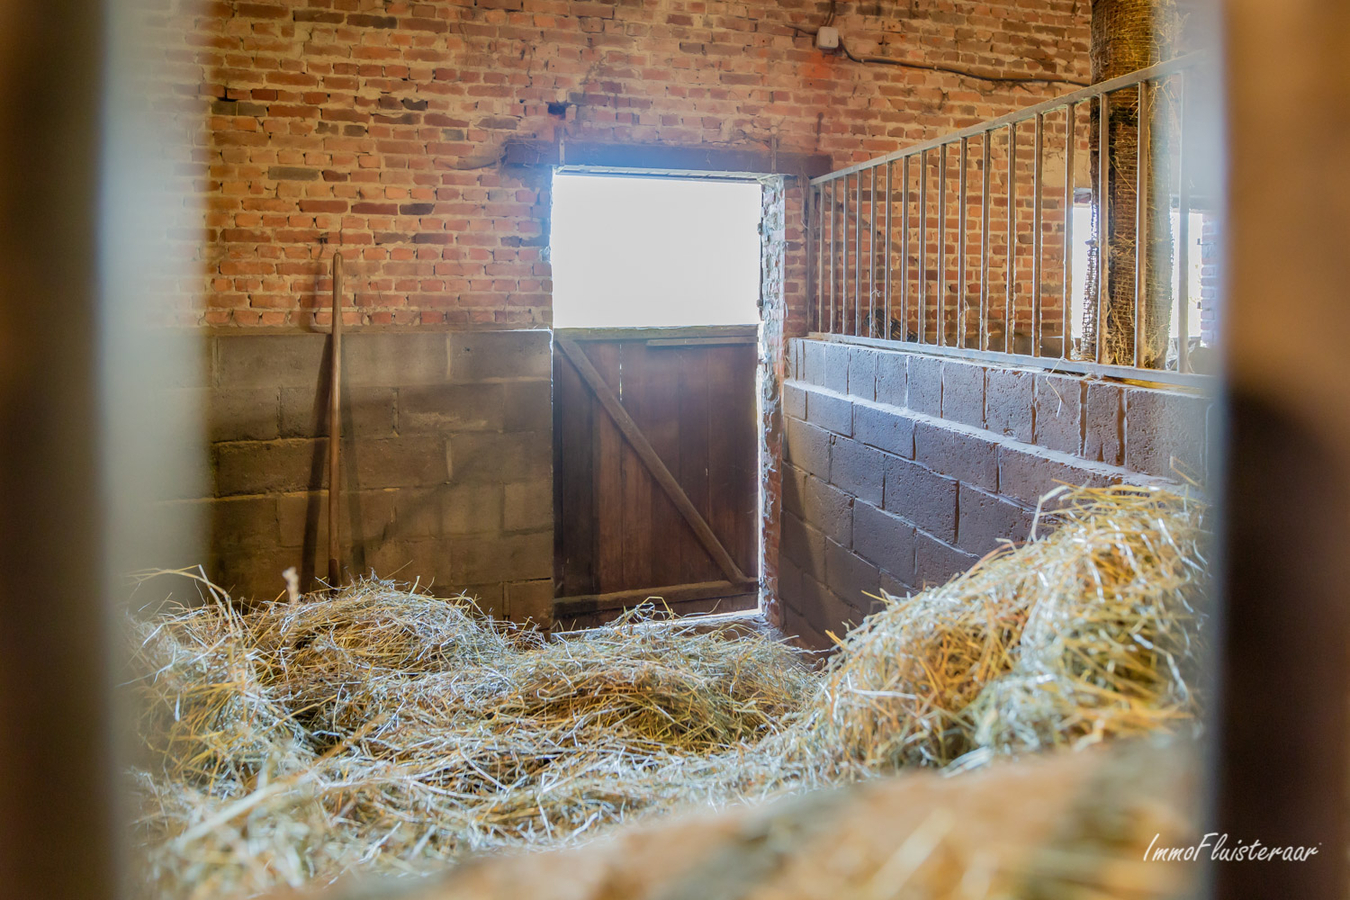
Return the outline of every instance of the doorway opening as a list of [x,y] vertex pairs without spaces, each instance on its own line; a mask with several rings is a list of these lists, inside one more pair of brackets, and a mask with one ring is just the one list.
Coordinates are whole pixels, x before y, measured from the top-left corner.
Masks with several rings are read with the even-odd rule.
[[558,172],[554,177],[550,247],[553,271],[554,327],[687,327],[758,324],[759,319],[761,186],[757,181]]
[[554,400],[555,620],[564,626],[596,624],[648,601],[679,614],[757,610],[762,566],[761,412],[759,407],[762,184],[753,178],[605,173],[563,170],[554,174],[550,247],[555,323]]

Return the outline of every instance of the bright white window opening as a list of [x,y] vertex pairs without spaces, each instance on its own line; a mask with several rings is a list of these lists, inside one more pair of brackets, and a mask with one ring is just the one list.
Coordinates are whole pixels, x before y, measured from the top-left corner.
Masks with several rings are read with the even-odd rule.
[[[1073,284],[1071,288],[1070,328],[1074,336],[1081,337],[1086,284],[1089,262],[1089,244],[1094,238],[1091,204],[1076,203],[1074,208],[1073,227]],[[1190,339],[1201,335],[1201,297],[1203,264],[1201,243],[1204,220],[1203,212],[1190,211],[1189,216],[1189,255],[1187,324]],[[1179,324],[1175,311],[1175,303],[1181,275],[1174,265],[1172,302],[1170,306],[1170,338],[1175,344],[1179,331]],[[1180,212],[1174,208],[1171,212],[1171,227],[1173,239],[1173,261],[1180,259]]]
[[754,324],[759,321],[761,188],[758,183],[670,177],[639,177],[560,173],[554,175],[551,233],[554,326],[559,327],[638,327]]

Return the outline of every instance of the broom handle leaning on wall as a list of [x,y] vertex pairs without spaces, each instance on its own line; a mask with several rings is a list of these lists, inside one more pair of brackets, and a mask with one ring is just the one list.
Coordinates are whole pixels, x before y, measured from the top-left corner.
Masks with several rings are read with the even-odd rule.
[[328,544],[328,572],[330,589],[337,590],[340,578],[339,511],[340,489],[340,444],[341,432],[340,409],[341,334],[342,327],[341,307],[343,259],[340,253],[336,253],[333,262],[332,297],[332,336],[330,372],[329,449]]

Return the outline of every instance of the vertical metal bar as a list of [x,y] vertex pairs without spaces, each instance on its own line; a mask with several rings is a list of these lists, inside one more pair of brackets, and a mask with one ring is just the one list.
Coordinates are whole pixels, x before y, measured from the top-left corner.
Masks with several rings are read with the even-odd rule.
[[824,269],[824,207],[823,203],[824,185],[815,188],[810,195],[813,201],[813,208],[808,220],[814,229],[814,241],[808,241],[808,248],[813,242],[815,246],[814,284],[816,295],[816,331],[822,331],[824,287],[823,279]]
[[978,349],[985,351],[989,350],[988,322],[990,302],[989,285],[991,198],[991,152],[993,135],[993,131],[985,131],[983,137],[982,157],[981,218],[981,283],[979,307],[980,320]]
[[1042,160],[1044,133],[1044,113],[1037,113],[1035,120],[1032,181],[1033,187],[1033,220],[1032,299],[1032,325],[1031,332],[1033,357],[1039,357],[1043,330],[1042,321],[1042,284],[1043,215],[1042,180]]
[[861,318],[860,307],[862,283],[861,278],[862,254],[862,222],[861,218],[862,198],[862,185],[863,177],[861,171],[854,176],[856,195],[854,214],[854,324],[852,334],[856,336],[861,332]]
[[1075,146],[1076,104],[1070,103],[1067,107],[1067,134],[1065,170],[1063,272],[1061,319],[1061,357],[1067,359],[1070,355],[1070,345],[1071,338],[1068,314],[1071,307],[1074,240],[1073,223],[1074,199],[1074,156]]
[[920,155],[919,175],[920,187],[919,218],[919,244],[917,334],[919,343],[925,343],[925,337],[927,262],[927,249],[926,245],[927,233],[926,225],[927,183],[927,160],[928,150],[923,150]]
[[1016,325],[1016,203],[1016,122],[1008,126],[1009,141],[1008,158],[1008,179],[1007,192],[1008,200],[1007,223],[1007,256],[1005,310],[1004,321],[1005,325],[1004,352],[1013,353],[1013,338]]
[[1110,153],[1109,142],[1109,100],[1105,92],[1098,94],[1098,162],[1097,209],[1098,223],[1097,244],[1097,302],[1095,359],[1099,363],[1104,362],[1106,342],[1105,335],[1106,324],[1105,317],[1110,269],[1107,243],[1109,204],[1108,198]]
[[1183,373],[1190,371],[1189,354],[1189,258],[1190,244],[1189,225],[1190,203],[1190,183],[1186,170],[1185,120],[1187,83],[1184,72],[1177,75],[1179,81],[1178,104],[1177,166],[1179,175],[1179,243],[1177,263],[1180,275],[1177,297],[1177,316],[1179,341],[1178,370]]
[[834,287],[838,281],[834,267],[834,259],[837,255],[834,249],[834,214],[836,210],[833,205],[836,200],[834,196],[834,181],[830,181],[830,308],[830,325],[820,330],[828,335],[834,331]]
[[1133,365],[1138,368],[1143,367],[1145,340],[1145,305],[1147,301],[1147,243],[1148,235],[1147,222],[1149,183],[1147,171],[1149,132],[1147,102],[1147,81],[1140,81],[1137,90],[1138,108],[1136,134],[1137,141],[1136,182],[1135,288],[1133,316]]
[[957,315],[956,346],[964,349],[966,345],[967,307],[967,234],[967,197],[968,138],[962,137],[960,144],[960,163],[959,184],[957,286]]
[[886,165],[885,194],[886,198],[885,221],[885,268],[883,293],[884,301],[884,325],[881,336],[886,339],[891,339],[892,305],[891,293],[892,285],[892,251],[893,175],[894,163],[889,161]]
[[947,261],[946,256],[946,213],[945,202],[946,196],[948,145],[944,144],[939,146],[939,166],[937,207],[938,215],[937,290],[936,327],[935,342],[940,346],[945,344],[945,321]]
[[870,186],[868,242],[869,252],[868,260],[869,266],[868,281],[869,285],[868,296],[868,337],[875,337],[877,325],[875,311],[876,281],[876,231],[877,181],[877,169],[874,165],[871,170],[871,182]]
[[909,245],[910,223],[910,156],[904,156],[902,164],[902,172],[901,277],[901,326],[902,340],[908,340],[909,285]]
[[818,299],[818,290],[814,274],[816,265],[815,259],[816,251],[816,230],[814,224],[815,205],[813,199],[817,188],[808,182],[804,187],[803,200],[803,212],[805,283],[807,326],[809,332],[815,330],[813,326],[818,317],[818,310],[813,309],[812,299]]
[[841,269],[839,333],[846,333],[845,323],[847,323],[849,270],[848,265],[849,233],[849,176],[845,175],[842,179],[843,196],[841,207],[841,223],[842,227],[840,252],[841,256]]

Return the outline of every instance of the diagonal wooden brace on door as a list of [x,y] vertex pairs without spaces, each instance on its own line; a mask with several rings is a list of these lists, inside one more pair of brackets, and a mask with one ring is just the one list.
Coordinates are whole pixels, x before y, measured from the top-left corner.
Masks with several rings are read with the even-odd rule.
[[574,367],[628,442],[693,531],[698,540],[730,582],[734,584],[744,583],[747,579],[645,436],[637,424],[623,407],[618,398],[575,341],[559,337],[556,342],[558,348]]

